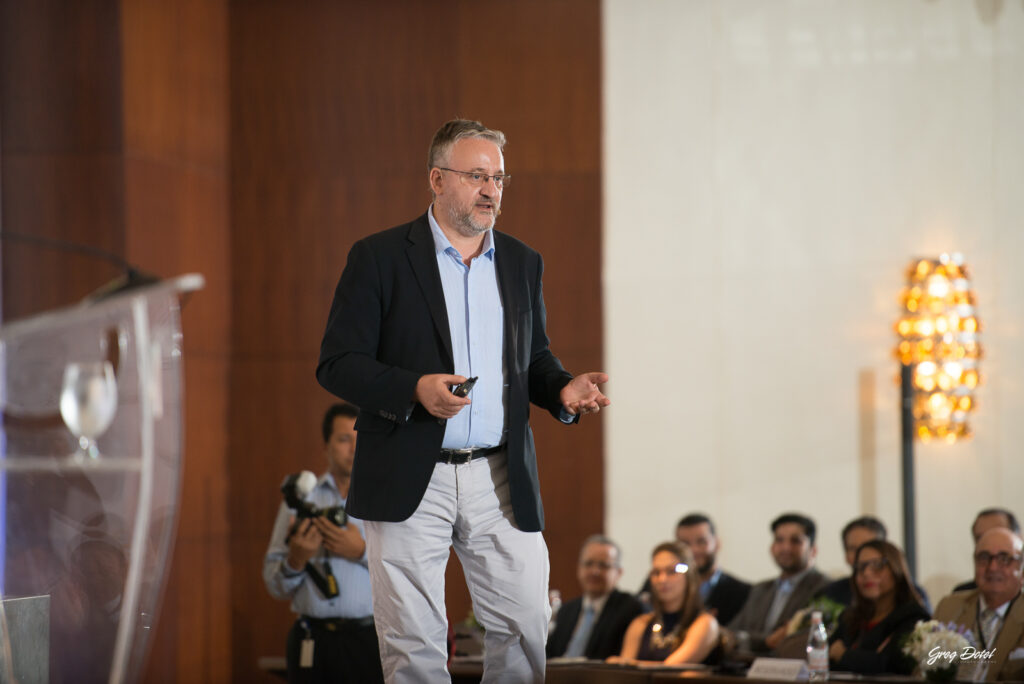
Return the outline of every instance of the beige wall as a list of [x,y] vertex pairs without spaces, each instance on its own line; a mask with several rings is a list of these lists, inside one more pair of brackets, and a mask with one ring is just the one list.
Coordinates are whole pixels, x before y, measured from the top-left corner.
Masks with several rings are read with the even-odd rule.
[[614,407],[604,415],[606,434],[606,528],[626,547],[626,587],[640,585],[651,546],[670,535],[680,514],[704,509],[719,523],[725,567],[753,581],[775,573],[767,552],[769,519],[787,508],[807,511],[820,524],[819,568],[836,575],[844,571],[838,532],[846,520],[863,513],[879,515],[902,544],[897,367],[891,356],[903,270],[912,257],[960,250],[973,270],[986,354],[972,441],[953,446],[917,445],[919,577],[935,599],[972,572],[968,526],[978,508],[1003,504],[1024,515],[1024,460],[1019,457],[1024,435],[1024,271],[1016,262],[1024,256],[1024,128],[1024,3],[938,0],[816,2],[604,0],[604,272],[606,363]]

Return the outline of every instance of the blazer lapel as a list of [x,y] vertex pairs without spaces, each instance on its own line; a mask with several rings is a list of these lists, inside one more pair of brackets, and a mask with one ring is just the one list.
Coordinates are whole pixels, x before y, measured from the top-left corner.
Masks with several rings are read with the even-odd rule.
[[[773,601],[776,590],[771,580],[769,583],[765,588],[764,592],[757,598],[757,602],[752,604],[753,614],[759,616],[759,625],[767,621],[767,617]],[[766,631],[772,631],[777,625],[768,625]]]
[[572,602],[563,606],[566,613],[564,624],[567,626],[566,631],[561,636],[560,650],[564,653],[568,646],[582,610],[582,597],[579,602]]
[[516,367],[515,362],[519,358],[517,347],[519,343],[518,330],[518,321],[519,303],[517,297],[515,274],[520,270],[513,251],[505,242],[504,237],[501,233],[493,231],[495,268],[504,314],[504,341],[505,365],[509,373],[521,370]]
[[[809,603],[812,593],[810,589],[818,576],[813,569],[803,577],[801,581],[793,590],[782,611],[782,616],[792,616],[798,610],[804,607]],[[788,623],[788,618],[775,625],[775,627]]]
[[450,329],[443,289],[437,264],[436,250],[426,214],[425,214],[409,228],[408,238],[410,245],[407,251],[410,264],[428,305],[436,330],[443,342],[450,372],[454,368],[454,364]]
[[979,594],[976,589],[973,594],[962,603],[961,612],[953,622],[969,629],[972,633],[977,634],[978,630],[977,618],[979,603]]

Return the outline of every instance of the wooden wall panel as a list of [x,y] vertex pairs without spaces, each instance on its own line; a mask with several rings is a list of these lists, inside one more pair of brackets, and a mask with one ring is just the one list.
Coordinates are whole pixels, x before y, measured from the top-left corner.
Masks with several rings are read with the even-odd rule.
[[79,153],[74,150],[3,153],[2,177],[3,185],[3,230],[9,236],[13,233],[63,242],[65,247],[29,244],[6,238],[0,245],[3,255],[3,318],[12,320],[43,311],[73,304],[122,272],[116,265],[97,255],[76,253],[72,243],[101,251],[120,259],[124,248],[121,157],[114,153]]
[[206,277],[206,288],[189,299],[183,311],[185,362],[185,456],[179,522],[168,585],[145,674],[146,682],[229,681],[236,679],[231,671],[232,625],[228,596],[235,567],[227,548],[231,533],[228,516],[230,481],[246,474],[229,472],[227,465],[231,324],[231,278],[229,200],[228,8],[225,2],[191,0],[169,3],[121,0],[126,252],[132,263],[163,277],[197,271]]
[[108,153],[121,150],[120,73],[120,43],[117,39],[119,8],[115,0],[84,0],[80,2],[1,0],[0,5],[0,68],[4,77],[0,81],[0,119],[2,123],[4,156],[28,153]]
[[[116,95],[120,90],[117,3],[101,0],[71,4],[46,2],[26,3],[4,0],[0,1],[0,181],[2,185],[0,222],[3,231],[91,245],[121,257],[123,253],[123,209],[121,201],[121,119]],[[8,237],[2,241],[2,315],[6,321],[73,303],[119,273],[116,268],[100,259],[51,248],[19,244]],[[64,21],[53,21],[59,11]]]
[[[251,479],[232,488],[232,555],[238,567],[258,568],[265,549],[279,479],[320,454],[309,433],[330,398],[316,385],[313,373],[330,300],[350,246],[356,239],[413,218],[427,208],[426,154],[431,136],[442,122],[457,115],[477,118],[508,133],[507,166],[515,175],[499,227],[540,249],[546,260],[546,292],[553,345],[570,369],[597,370],[601,364],[599,3],[574,0],[557,2],[471,3],[398,2],[368,3],[238,1],[231,4],[232,266],[234,302],[230,472],[248,470]],[[537,412],[535,418],[552,560],[552,585],[576,593],[575,560],[582,537],[601,529],[603,518],[603,457],[600,419],[567,429]],[[258,576],[235,573],[232,597],[235,639],[244,638],[259,653],[281,653],[289,619],[263,591]],[[460,571],[454,567],[448,577],[450,618],[461,621],[470,606]],[[236,652],[234,671],[238,677],[255,676],[249,657]],[[259,505],[262,525],[242,525]],[[274,625],[274,632],[254,629],[253,624]]]

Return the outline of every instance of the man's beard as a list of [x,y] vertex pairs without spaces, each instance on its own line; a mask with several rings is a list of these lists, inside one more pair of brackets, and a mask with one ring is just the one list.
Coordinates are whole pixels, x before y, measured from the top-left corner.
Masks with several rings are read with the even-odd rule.
[[707,576],[715,564],[716,559],[714,554],[709,554],[705,559],[704,563],[698,566],[698,573],[702,576]]
[[809,565],[809,560],[802,557],[798,557],[786,564],[776,561],[780,569],[785,573],[796,574],[806,569]]
[[448,209],[449,219],[458,232],[465,237],[475,237],[480,235],[493,228],[495,223],[496,216],[499,211],[497,203],[494,203],[494,215],[488,220],[482,222],[477,220],[472,212],[476,204],[471,205],[468,210],[464,211],[454,205],[450,205]]

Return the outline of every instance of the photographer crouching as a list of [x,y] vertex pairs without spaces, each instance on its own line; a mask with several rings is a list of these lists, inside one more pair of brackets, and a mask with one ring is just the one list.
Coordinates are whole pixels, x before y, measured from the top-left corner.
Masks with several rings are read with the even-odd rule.
[[280,507],[264,562],[263,574],[269,593],[276,598],[290,600],[292,609],[300,616],[288,634],[286,653],[288,678],[290,683],[349,682],[383,682],[377,639],[373,622],[370,583],[366,560],[362,521],[347,517],[344,511],[349,489],[356,440],[355,421],[359,411],[351,405],[340,403],[329,407],[322,425],[328,471],[318,478],[307,471],[287,477],[281,489],[285,499]]

